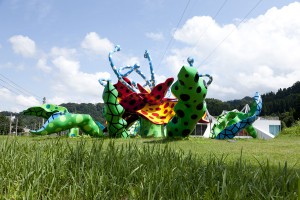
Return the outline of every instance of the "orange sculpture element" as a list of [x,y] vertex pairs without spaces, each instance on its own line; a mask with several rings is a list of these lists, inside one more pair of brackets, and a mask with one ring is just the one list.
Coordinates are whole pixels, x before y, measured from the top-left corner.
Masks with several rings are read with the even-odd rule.
[[146,118],[155,124],[165,124],[169,122],[175,114],[174,109],[173,109],[177,102],[173,101],[169,99],[164,99],[167,100],[162,103],[164,104],[156,105],[152,105],[147,103],[142,109],[137,111],[138,113]]

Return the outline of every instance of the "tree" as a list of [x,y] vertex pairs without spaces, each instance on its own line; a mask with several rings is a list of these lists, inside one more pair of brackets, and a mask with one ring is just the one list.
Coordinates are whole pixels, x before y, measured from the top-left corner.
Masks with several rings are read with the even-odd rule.
[[9,132],[9,128],[10,124],[9,122],[9,118],[2,114],[0,114],[0,134],[5,135],[7,135]]

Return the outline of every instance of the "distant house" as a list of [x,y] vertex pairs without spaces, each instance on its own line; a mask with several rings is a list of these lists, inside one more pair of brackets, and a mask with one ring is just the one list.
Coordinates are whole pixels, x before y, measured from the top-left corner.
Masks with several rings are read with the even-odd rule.
[[23,129],[24,134],[25,133],[29,133],[30,131],[30,129],[26,127],[24,128]]

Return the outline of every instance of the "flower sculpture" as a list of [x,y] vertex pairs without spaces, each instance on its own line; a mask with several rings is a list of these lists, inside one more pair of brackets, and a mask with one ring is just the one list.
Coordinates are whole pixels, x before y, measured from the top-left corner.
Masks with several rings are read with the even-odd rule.
[[[197,123],[201,122],[208,123],[212,119],[206,117],[208,114],[205,101],[208,87],[214,79],[208,74],[199,74],[196,67],[193,66],[194,59],[188,57],[188,62],[190,66],[183,66],[179,72],[177,77],[177,81],[173,84],[175,78],[168,78],[163,82],[156,85],[151,57],[146,49],[144,56],[149,62],[151,78],[147,79],[145,75],[140,71],[140,66],[136,64],[133,66],[128,66],[117,69],[113,62],[112,54],[120,50],[120,46],[116,46],[114,50],[109,53],[109,61],[112,69],[118,79],[117,84],[112,84],[110,80],[100,79],[99,83],[105,87],[102,97],[105,105],[103,111],[104,116],[107,122],[106,128],[98,122],[92,119],[91,115],[69,113],[66,108],[50,104],[45,104],[39,107],[33,107],[26,110],[24,114],[43,117],[48,119],[42,128],[36,131],[31,131],[33,134],[44,135],[66,130],[71,130],[69,135],[78,135],[79,128],[83,132],[92,136],[102,137],[107,130],[110,137],[121,137],[125,138],[133,136],[138,133],[143,137],[161,137],[165,136],[174,137],[188,137],[194,129]],[[256,133],[254,129],[251,125],[257,118],[261,110],[262,104],[260,95],[256,94],[254,98],[254,102],[249,113],[245,114],[230,112],[226,115],[220,116],[213,128],[211,138],[222,139],[231,138],[235,136],[239,131],[244,129],[254,137],[256,137]],[[131,81],[128,77],[132,72],[136,72],[145,81],[144,85]],[[169,87],[176,98],[166,98]],[[203,77],[210,78],[206,83]],[[127,73],[121,73],[126,69]]]
[[[167,124],[170,120],[175,114],[173,109],[177,102],[173,99],[169,98],[165,98],[168,91],[174,80],[174,78],[168,78],[165,82],[155,85],[154,73],[153,71],[151,58],[147,50],[144,57],[148,59],[150,67],[151,75],[151,79],[147,80],[144,74],[138,69],[141,67],[136,64],[132,67],[128,66],[121,68],[118,71],[115,66],[112,59],[112,54],[115,52],[120,51],[120,47],[116,45],[116,48],[109,55],[109,60],[112,68],[114,72],[118,78],[118,82],[114,86],[118,92],[118,97],[119,103],[125,110],[123,117],[127,122],[128,126],[138,119],[140,119],[144,125],[141,127],[142,131],[145,136],[150,136],[158,137],[162,135],[159,133],[164,131],[162,125]],[[138,83],[135,87],[135,85],[127,76],[134,71],[137,73],[145,80],[146,84],[143,86]],[[100,84],[104,86],[104,81],[108,80],[99,79]],[[121,72],[125,69],[129,69],[128,73],[122,74]],[[147,123],[142,120],[148,120],[151,123]],[[150,87],[150,91],[145,88],[146,86]],[[149,132],[150,129],[155,131]],[[146,123],[148,126],[144,127]]]

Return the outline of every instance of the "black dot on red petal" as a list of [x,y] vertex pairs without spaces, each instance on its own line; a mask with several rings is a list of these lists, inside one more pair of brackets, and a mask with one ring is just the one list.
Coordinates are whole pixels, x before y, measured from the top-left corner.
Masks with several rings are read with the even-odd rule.
[[133,99],[129,101],[130,106],[131,105],[134,105],[136,102],[137,101]]
[[161,95],[158,95],[155,97],[157,100],[161,98]]
[[161,91],[162,89],[162,85],[159,85],[157,88],[158,91]]

